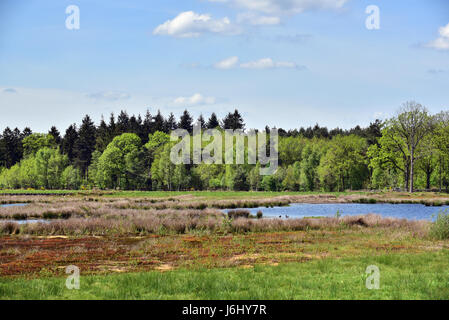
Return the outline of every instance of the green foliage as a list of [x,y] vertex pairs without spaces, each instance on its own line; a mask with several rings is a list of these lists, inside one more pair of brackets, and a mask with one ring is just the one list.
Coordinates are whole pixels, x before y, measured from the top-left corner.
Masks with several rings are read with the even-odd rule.
[[61,176],[61,182],[62,188],[70,190],[75,190],[79,189],[82,183],[81,174],[78,169],[77,169],[70,165],[64,170]]
[[247,173],[243,166],[239,165],[234,172],[233,176],[232,187],[233,185],[233,190],[240,191],[245,191],[249,190],[249,186],[247,180]]
[[435,238],[439,240],[444,240],[449,239],[449,212],[446,210],[438,213],[437,217],[435,221],[431,226],[430,235]]
[[63,188],[62,179],[62,175],[68,163],[67,156],[61,155],[57,149],[50,149],[45,147],[37,151],[35,155],[31,155],[24,159],[19,163],[15,165],[8,170],[4,170],[0,175],[0,186],[3,188],[24,188],[22,189],[31,188],[58,189]]
[[[166,121],[159,111],[154,118],[148,111],[143,122],[140,117],[129,116],[124,112],[120,113],[116,123],[112,114],[108,125],[102,120],[97,128],[88,116],[84,118],[79,130],[72,124],[66,131],[58,152],[55,137],[59,139],[59,132],[53,127],[50,134],[32,134],[29,129],[22,132],[6,128],[0,139],[0,165],[6,169],[0,170],[0,188],[78,188],[82,186],[105,189],[205,190],[298,191],[305,192],[323,190],[329,191],[344,190],[409,188],[411,178],[418,189],[449,189],[449,112],[443,112],[435,116],[428,115],[425,108],[413,102],[408,102],[398,115],[382,124],[378,121],[364,129],[357,127],[348,131],[337,129],[330,131],[317,125],[312,128],[291,131],[279,130],[279,169],[271,176],[260,176],[261,164],[230,165],[222,164],[201,164],[173,165],[170,160],[171,143],[168,131],[178,126],[173,115]],[[237,110],[225,116],[225,128],[244,128],[243,119]],[[204,127],[223,130],[217,117],[213,114]],[[179,124],[182,128],[191,129],[192,119],[186,110]],[[253,153],[245,142],[245,161]],[[203,148],[209,145],[211,141],[202,141]],[[412,135],[416,128],[416,136]]]
[[135,134],[129,133],[125,133],[116,137],[107,147],[100,157],[96,161],[97,154],[93,154],[92,168],[95,174],[95,183],[102,188],[109,188],[132,189],[139,185],[139,178],[138,174],[134,173],[136,167],[142,160],[139,153],[141,142],[140,138]]
[[56,148],[57,145],[54,137],[50,134],[33,133],[22,140],[24,155],[26,157],[30,155],[35,155],[37,151],[43,148]]
[[[172,144],[168,143],[169,144],[161,145],[156,151],[154,160],[151,166],[151,175],[153,183],[153,187],[158,189],[169,190],[173,190],[176,181],[179,185],[179,180],[174,181],[174,176],[176,165],[172,163],[170,159],[170,155]],[[180,171],[178,174],[182,174]]]
[[259,191],[261,188],[262,176],[261,178],[260,171],[261,167],[259,162],[257,162],[257,163],[250,171],[248,175],[248,180],[250,188],[253,191]]
[[348,189],[355,190],[362,189],[369,176],[369,174],[366,163],[366,158],[367,144],[365,139],[352,135],[348,136],[335,136],[330,143],[326,153],[321,160],[318,172],[322,184],[325,190],[330,191],[336,190],[341,191]]

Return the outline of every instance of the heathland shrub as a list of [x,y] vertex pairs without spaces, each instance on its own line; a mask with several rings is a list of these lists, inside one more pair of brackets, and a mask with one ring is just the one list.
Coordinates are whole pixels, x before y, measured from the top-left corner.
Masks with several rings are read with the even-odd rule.
[[2,222],[4,223],[0,223],[0,234],[4,235],[17,234],[20,232],[20,228],[19,224],[12,222]]
[[232,219],[243,218],[249,218],[250,214],[250,211],[246,210],[231,210],[229,211],[228,212],[228,217]]
[[445,210],[438,213],[436,221],[432,224],[430,232],[430,235],[435,238],[440,240],[449,239],[449,211]]

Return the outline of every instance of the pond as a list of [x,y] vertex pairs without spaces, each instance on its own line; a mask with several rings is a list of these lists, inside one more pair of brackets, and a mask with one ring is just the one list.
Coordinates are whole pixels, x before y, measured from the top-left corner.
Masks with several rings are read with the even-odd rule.
[[[40,219],[30,219],[26,220],[0,220],[0,222],[12,222],[20,224],[30,223],[45,222],[49,222],[48,220]],[[28,204],[26,203],[15,203],[13,204],[4,204],[0,205],[0,209],[2,207],[10,207],[25,206]]]
[[[268,218],[279,217],[285,218],[322,217],[334,217],[338,211],[342,216],[349,215],[360,215],[373,213],[378,214],[384,217],[403,218],[414,220],[433,220],[433,216],[444,210],[449,210],[449,206],[432,207],[421,204],[369,204],[347,203],[334,203],[318,204],[296,203],[289,206],[268,208],[263,207],[247,209],[255,216],[259,210],[263,212],[263,216]],[[225,209],[225,212],[230,211]]]
[[21,206],[25,206],[28,204],[24,203],[15,203],[11,204],[1,204],[0,207],[8,207]]
[[30,219],[26,220],[0,220],[0,222],[10,222],[20,224],[29,224],[41,222],[44,223],[48,223],[52,222],[50,220],[40,219]]

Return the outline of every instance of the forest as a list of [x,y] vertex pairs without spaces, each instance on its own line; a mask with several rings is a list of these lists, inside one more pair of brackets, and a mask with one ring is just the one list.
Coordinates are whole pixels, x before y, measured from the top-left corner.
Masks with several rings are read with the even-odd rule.
[[[180,127],[191,132],[195,121],[204,129],[247,129],[243,118],[239,111],[230,112],[221,120],[213,112],[207,120],[201,115],[196,121],[186,109],[177,121],[173,112],[166,117],[159,111],[153,115],[147,110],[144,116],[129,116],[126,111],[121,111],[117,118],[112,114],[107,122],[102,118],[98,126],[87,114],[80,124],[71,124],[62,135],[54,125],[47,133],[34,133],[30,128],[20,129],[5,128],[0,137],[0,189],[66,189],[181,190],[324,191],[364,190],[440,190],[449,191],[449,110],[432,114],[419,103],[409,101],[404,103],[392,118],[383,121],[377,120],[364,128],[357,126],[348,130],[337,128],[330,130],[317,124],[313,127],[285,130],[278,127],[279,137],[278,149],[279,167],[275,174],[266,176],[259,175],[260,164],[230,165],[224,164],[174,165],[170,160],[170,150],[174,143],[170,139],[170,132]],[[265,127],[268,135],[271,128]]]

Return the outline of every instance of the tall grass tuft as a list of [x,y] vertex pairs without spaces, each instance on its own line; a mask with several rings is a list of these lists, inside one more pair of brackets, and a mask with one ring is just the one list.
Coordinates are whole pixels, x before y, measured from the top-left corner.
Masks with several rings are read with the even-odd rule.
[[436,220],[432,225],[430,231],[431,238],[432,237],[436,239],[441,240],[449,239],[449,212],[446,210],[439,212]]
[[228,212],[228,216],[230,219],[245,218],[249,218],[250,216],[250,211],[246,210],[231,210],[229,211]]

